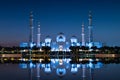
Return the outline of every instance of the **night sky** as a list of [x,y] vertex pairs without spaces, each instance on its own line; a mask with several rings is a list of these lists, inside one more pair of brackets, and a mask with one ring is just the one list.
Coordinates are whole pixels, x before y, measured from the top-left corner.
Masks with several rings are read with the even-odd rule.
[[81,25],[83,21],[85,25],[85,29],[86,35],[85,33],[86,41],[88,41],[88,15],[89,11],[92,11],[93,21],[93,31],[94,41],[100,41],[107,44],[107,45],[114,46],[120,46],[120,0],[0,0],[0,45],[5,46],[18,46],[20,42],[28,42],[29,40],[29,17],[30,11],[33,11],[34,19],[34,37],[35,35],[34,41],[36,42],[36,31],[38,21],[40,21],[41,27],[41,35],[42,41],[41,39],[42,42],[47,35],[48,35],[52,37],[54,42],[55,40],[55,38],[59,32],[63,32],[68,40],[71,36],[76,35],[76,36],[80,42],[81,40]]

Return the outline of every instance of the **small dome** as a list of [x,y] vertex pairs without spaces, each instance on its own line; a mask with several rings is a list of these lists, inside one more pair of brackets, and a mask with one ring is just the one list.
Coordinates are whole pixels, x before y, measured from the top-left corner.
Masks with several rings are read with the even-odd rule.
[[50,43],[52,39],[51,40],[50,36],[46,36],[45,41],[45,43]]
[[72,39],[77,39],[77,37],[73,35],[71,38]]
[[46,35],[46,39],[50,39],[52,38],[48,35],[47,37]]
[[74,43],[72,42],[77,43],[77,37],[76,36],[72,36],[70,40],[71,40],[71,43]]

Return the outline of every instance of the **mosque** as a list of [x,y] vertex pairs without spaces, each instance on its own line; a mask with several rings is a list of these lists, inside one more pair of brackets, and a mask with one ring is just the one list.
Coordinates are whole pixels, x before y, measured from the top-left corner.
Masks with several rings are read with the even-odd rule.
[[92,19],[92,15],[90,10],[89,14],[89,18],[88,19],[89,23],[88,28],[88,34],[89,32],[88,37],[88,41],[86,41],[85,36],[84,25],[82,22],[81,29],[81,37],[82,35],[81,41],[78,41],[77,37],[76,36],[72,36],[70,39],[70,40],[67,41],[66,38],[67,38],[64,33],[60,32],[56,37],[56,41],[53,41],[51,37],[50,36],[46,36],[45,40],[43,41],[45,42],[41,42],[40,40],[41,36],[40,29],[40,23],[38,23],[37,34],[37,40],[35,43],[33,40],[34,35],[33,34],[34,29],[33,24],[33,15],[31,11],[30,16],[30,32],[29,43],[24,42],[20,43],[20,47],[31,47],[31,48],[35,46],[40,47],[44,46],[48,46],[51,47],[51,51],[70,51],[69,47],[72,46],[85,46],[91,48],[92,46],[96,46],[98,48],[102,47],[104,45],[100,42],[94,42],[93,39],[93,32]]

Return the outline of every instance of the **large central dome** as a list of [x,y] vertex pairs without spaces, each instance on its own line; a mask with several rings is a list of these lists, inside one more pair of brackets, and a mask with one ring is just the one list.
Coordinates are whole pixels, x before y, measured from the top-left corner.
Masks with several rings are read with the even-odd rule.
[[60,32],[56,38],[56,41],[59,42],[65,42],[66,40],[66,36],[65,38],[64,33],[61,32],[61,34]]

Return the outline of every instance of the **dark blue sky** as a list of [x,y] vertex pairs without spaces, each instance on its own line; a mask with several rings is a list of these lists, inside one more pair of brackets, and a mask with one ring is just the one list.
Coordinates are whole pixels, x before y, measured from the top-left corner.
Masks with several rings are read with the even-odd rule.
[[[27,42],[29,39],[29,15],[30,11],[33,11],[34,19],[34,27],[37,28],[37,22],[40,21],[41,25],[41,34],[42,42],[46,36],[49,35],[55,40],[55,38],[59,32],[63,32],[66,36],[68,40],[71,36],[76,35],[80,42],[81,40],[81,23],[83,22],[85,23],[86,37],[86,41],[88,41],[88,32],[87,34],[88,28],[88,13],[90,9],[92,11],[93,21],[94,41],[100,41],[112,46],[120,46],[120,1],[118,0],[1,0],[0,3],[0,45],[11,46],[15,45],[19,45],[20,42]],[[36,33],[34,30],[35,35],[36,37]],[[36,41],[36,39],[33,40]]]

